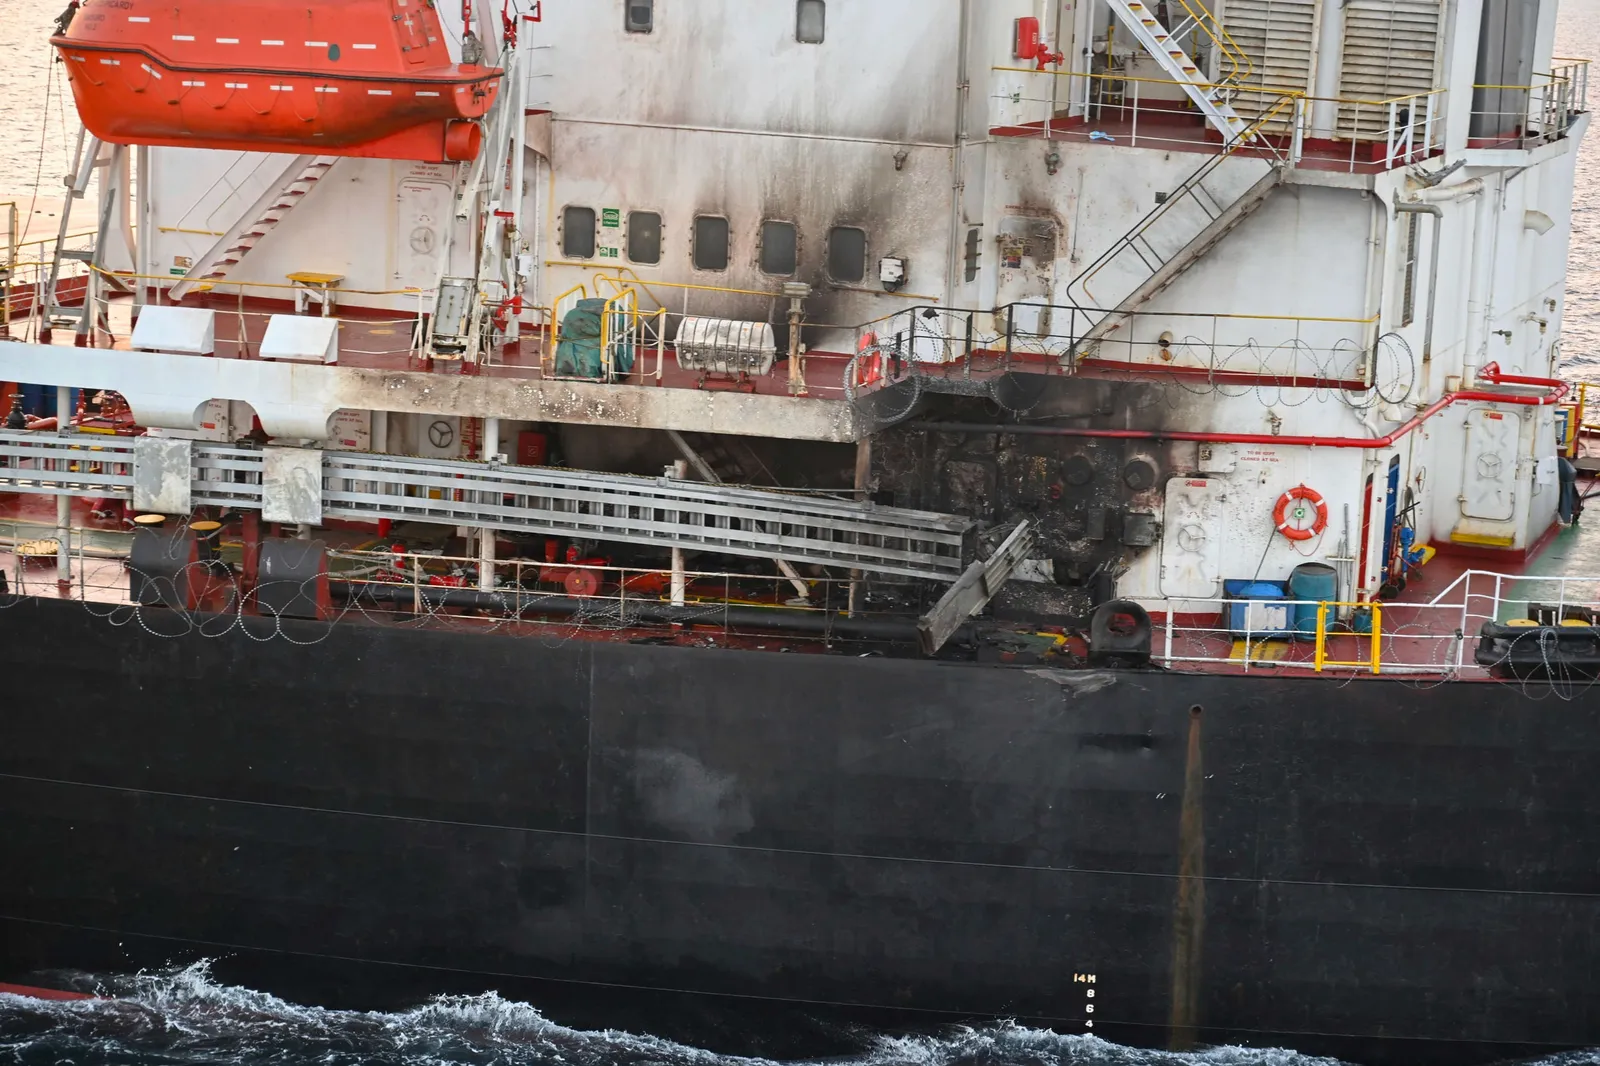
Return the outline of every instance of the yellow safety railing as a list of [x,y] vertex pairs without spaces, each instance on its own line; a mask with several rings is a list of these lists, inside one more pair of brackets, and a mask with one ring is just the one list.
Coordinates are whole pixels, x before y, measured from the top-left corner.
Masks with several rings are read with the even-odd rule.
[[624,289],[606,300],[601,321],[601,368],[604,381],[615,381],[618,371],[619,357],[625,347],[631,347],[637,360],[639,349],[639,321],[637,293],[631,289]]
[[[1325,601],[1318,603],[1314,659],[1314,668],[1318,673],[1329,667],[1339,667],[1369,669],[1373,675],[1381,674],[1382,605],[1376,602],[1363,603]],[[1368,636],[1370,641],[1370,653],[1367,659],[1362,661],[1345,661],[1329,659],[1327,655],[1328,623],[1331,609],[1344,608],[1369,612],[1371,623],[1370,634],[1353,634],[1357,636]]]
[[1039,70],[1035,68],[997,65],[990,69],[994,72],[1013,73],[1061,78],[1106,81],[1125,81],[1145,84],[1170,86],[1181,89],[1193,83],[1202,88],[1227,88],[1238,93],[1274,98],[1286,97],[1303,99],[1308,102],[1323,102],[1377,107],[1446,93],[1447,89],[1442,88],[1384,98],[1373,99],[1341,96],[1316,96],[1297,88],[1271,85],[1247,86],[1230,86],[1221,82],[1187,83],[1173,79],[1115,73],[1059,70]]
[[1588,382],[1580,382],[1577,387],[1574,401],[1561,405],[1560,409],[1566,413],[1566,421],[1561,451],[1568,459],[1576,459],[1579,454],[1581,440],[1586,430],[1598,430],[1600,426],[1588,421],[1589,407],[1587,400]]
[[[1208,38],[1231,69],[1229,73],[1219,80],[1237,86],[1250,77],[1254,71],[1253,61],[1231,36],[1223,25],[1200,0],[1177,0],[1193,21],[1195,27]],[[1175,37],[1178,31],[1173,31]]]
[[[298,286],[291,283],[283,283],[252,281],[237,281],[226,279],[206,280],[199,284],[207,287],[206,291],[214,291],[218,289],[236,289],[241,291],[249,289],[284,290],[294,291]],[[180,279],[174,275],[150,275],[108,269],[98,266],[91,266],[92,272],[109,280],[122,281],[155,281],[170,284]],[[420,296],[430,291],[415,287],[377,290],[336,286],[330,286],[326,291],[354,295],[391,295]]]
[[14,201],[0,203],[6,225],[5,259],[0,261],[0,332],[8,332],[13,312],[12,293],[19,256],[18,252],[21,242],[19,205]]
[[1573,115],[1587,111],[1588,60],[1566,58],[1549,72],[1534,72],[1530,84],[1505,84],[1475,83],[1472,87],[1475,94],[1473,118],[1491,120],[1491,127],[1505,126],[1474,134],[1476,139],[1544,143],[1558,139],[1567,132]]
[[562,321],[570,307],[575,307],[578,301],[589,298],[587,285],[579,284],[565,291],[553,301],[551,319],[551,337],[550,346],[542,361],[544,374],[554,374]]

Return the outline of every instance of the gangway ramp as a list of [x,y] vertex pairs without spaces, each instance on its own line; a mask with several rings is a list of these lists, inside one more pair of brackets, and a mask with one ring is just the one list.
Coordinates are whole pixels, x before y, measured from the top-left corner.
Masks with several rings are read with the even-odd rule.
[[[295,448],[256,448],[159,438],[114,438],[0,430],[0,491],[124,499],[136,507],[185,514],[199,504],[263,510],[270,520],[318,522],[325,518],[416,521],[712,552],[943,581],[959,579],[972,555],[974,522],[964,517],[822,496],[618,474]],[[306,471],[305,477],[285,477],[271,471]]]

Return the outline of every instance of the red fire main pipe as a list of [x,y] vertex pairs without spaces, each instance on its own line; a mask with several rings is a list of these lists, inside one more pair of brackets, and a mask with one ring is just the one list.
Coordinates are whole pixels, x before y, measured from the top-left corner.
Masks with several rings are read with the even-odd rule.
[[1478,378],[1491,384],[1504,384],[1537,386],[1561,390],[1563,397],[1570,391],[1570,384],[1560,379],[1506,374],[1502,372],[1497,363],[1492,361],[1483,366],[1478,372]]
[[1334,437],[1155,430],[1105,429],[971,423],[919,422],[909,427],[927,430],[1068,437],[1248,444],[1365,449],[1379,449],[1391,446],[1446,408],[1458,402],[1478,401],[1527,406],[1550,406],[1562,401],[1570,391],[1570,384],[1556,379],[1532,379],[1520,381],[1512,377],[1499,377],[1506,384],[1548,384],[1551,391],[1544,396],[1513,396],[1474,390],[1461,391],[1445,396],[1393,431],[1382,437]]

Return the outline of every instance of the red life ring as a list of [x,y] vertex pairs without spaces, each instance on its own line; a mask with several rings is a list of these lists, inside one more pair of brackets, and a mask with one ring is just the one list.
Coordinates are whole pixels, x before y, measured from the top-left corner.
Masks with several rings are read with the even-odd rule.
[[[1300,485],[1285,492],[1278,500],[1272,517],[1279,533],[1293,541],[1307,541],[1323,533],[1329,524],[1329,509],[1323,497],[1316,491],[1304,485]],[[1309,527],[1292,524],[1291,518],[1303,519],[1306,515],[1305,507],[1296,507],[1291,515],[1290,508],[1301,500],[1315,508],[1315,517]]]
[[875,351],[868,355],[868,351],[875,348],[878,342],[875,332],[866,332],[859,338],[855,384],[859,387],[875,383],[882,378],[881,355]]

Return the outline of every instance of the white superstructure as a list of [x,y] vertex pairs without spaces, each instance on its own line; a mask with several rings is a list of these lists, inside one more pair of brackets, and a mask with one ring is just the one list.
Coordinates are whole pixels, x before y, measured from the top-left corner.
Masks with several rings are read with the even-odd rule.
[[[1400,509],[1421,541],[1524,553],[1554,524],[1559,493],[1557,407],[1546,387],[1498,383],[1484,373],[1552,379],[1558,370],[1575,157],[1586,126],[1586,64],[1552,57],[1555,0],[1229,0],[1208,10],[1197,0],[773,0],[545,0],[522,26],[509,89],[482,167],[342,158],[228,270],[227,282],[268,299],[297,271],[339,276],[338,307],[433,313],[442,277],[476,280],[475,306],[500,311],[494,341],[545,334],[583,298],[631,292],[643,361],[688,317],[771,323],[783,376],[794,304],[812,371],[809,396],[756,396],[733,417],[728,394],[691,390],[681,403],[635,402],[640,382],[562,383],[549,356],[518,388],[585,397],[564,407],[485,387],[434,408],[416,384],[367,391],[373,411],[488,419],[501,441],[520,419],[847,441],[875,428],[839,390],[837,368],[864,343],[946,377],[1005,365],[1076,381],[1160,383],[1161,407],[1015,408],[1023,421],[1150,433],[1080,438],[1079,447],[1145,448],[1162,478],[1132,491],[1117,582],[1121,594],[1147,600],[1220,597],[1222,578],[1286,573],[1302,561],[1334,561],[1349,600],[1379,593]],[[294,171],[290,156],[142,149],[136,262],[109,265],[179,281]],[[1320,496],[1329,517],[1303,540],[1277,534],[1274,504],[1300,486]],[[826,432],[797,415],[801,404],[837,407]],[[321,368],[307,368],[294,402],[315,402]],[[1451,394],[1496,389],[1509,400],[1471,399],[1429,410]],[[393,451],[421,442],[414,428],[395,428]],[[852,362],[854,398],[884,384],[865,379]],[[7,363],[0,377],[55,380]],[[496,11],[482,14],[484,41],[498,39]],[[463,358],[493,364],[493,342]],[[261,409],[285,398],[236,395]],[[1046,554],[1071,553],[1070,530]]]

